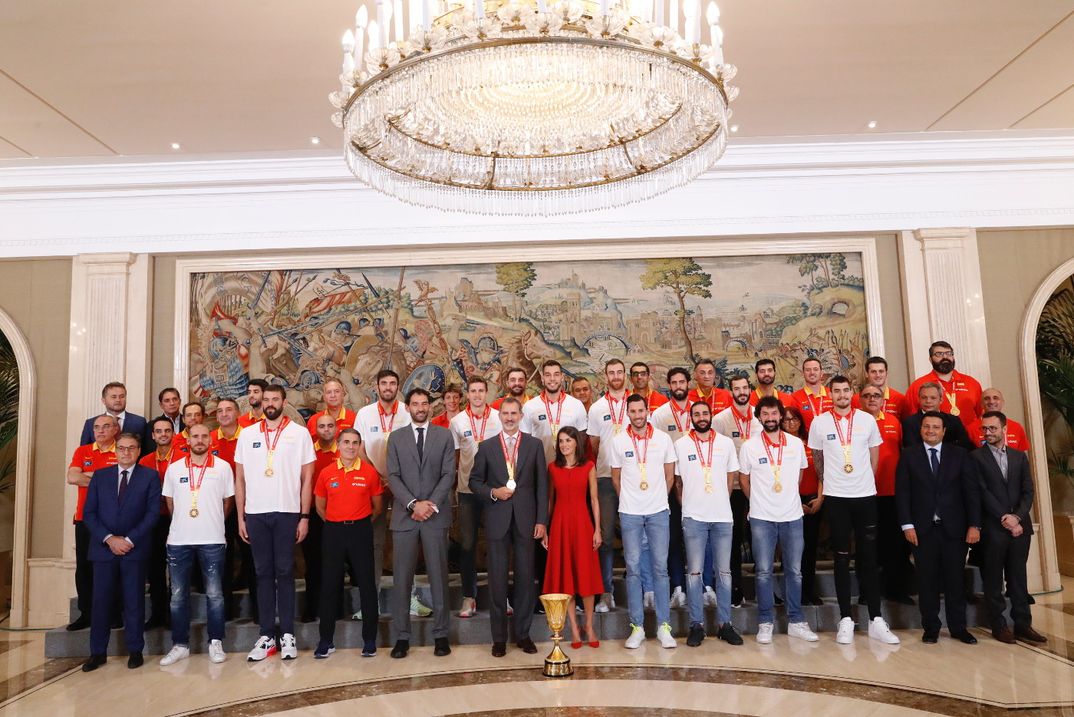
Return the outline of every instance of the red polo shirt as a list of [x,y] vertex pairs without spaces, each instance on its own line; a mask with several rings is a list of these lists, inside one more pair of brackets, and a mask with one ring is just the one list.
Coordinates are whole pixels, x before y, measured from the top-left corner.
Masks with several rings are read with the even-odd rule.
[[648,406],[650,413],[668,402],[670,399],[660,392],[650,388],[647,395],[639,394],[646,398],[648,402]]
[[[942,381],[933,370],[915,380],[908,389],[906,398],[911,413],[918,411],[917,392],[921,385],[932,382],[941,386],[942,398],[939,410],[959,417],[971,437],[973,424],[980,420],[982,412],[981,396],[982,388],[979,382],[971,376],[953,370],[950,381]],[[954,407],[951,401],[952,394],[954,398]]]
[[338,460],[339,456],[337,443],[334,440],[328,447],[322,447],[319,439],[314,439],[315,457],[315,462],[314,475],[319,476],[322,470],[332,465]]
[[[884,413],[894,417],[900,421],[911,413],[907,399],[905,395],[889,387],[885,387],[885,401],[883,409]],[[852,398],[852,407],[856,409],[862,409],[860,395],[856,392]]]
[[709,404],[713,416],[732,405],[733,399],[731,392],[722,388],[714,387],[702,396],[701,389],[697,388],[690,390],[687,399],[690,406],[699,401],[705,402]]
[[260,422],[263,418],[263,416],[257,418],[251,411],[240,415],[237,421],[240,427],[245,428]]
[[895,474],[901,451],[902,435],[901,421],[885,412],[876,417],[877,426],[883,441],[879,448],[879,457],[877,470],[875,476],[876,487],[878,496],[893,496],[895,492]]
[[[503,396],[496,399],[490,404],[493,409],[498,411],[502,403],[507,396]],[[529,399],[531,397],[524,393],[519,399],[520,402],[523,406]]]
[[808,430],[814,418],[824,412],[833,409],[833,403],[826,388],[821,385],[819,394],[814,394],[806,388],[801,389],[792,394],[792,405],[796,406],[802,414],[804,426]]
[[431,419],[431,424],[445,428],[450,428],[450,419],[446,411]]
[[[346,428],[353,428],[356,418],[356,413],[342,406],[339,413],[335,417],[337,429],[336,434],[337,438],[340,431]],[[306,426],[310,433],[313,440],[317,441],[317,432],[316,428],[317,422],[320,418],[329,414],[328,408],[312,415],[308,420]]]
[[218,428],[212,432],[210,451],[214,456],[218,456],[230,465],[234,472],[234,459],[237,440],[242,430],[241,426],[236,428],[234,434],[229,437],[224,435],[223,430]]
[[[791,394],[787,394],[779,391],[776,391],[775,395],[784,406],[798,406],[797,402]],[[750,394],[749,405],[754,408],[758,402],[763,395],[759,393],[759,389],[754,389]]]
[[370,463],[357,460],[353,470],[345,469],[342,460],[337,460],[319,472],[314,491],[315,497],[326,498],[325,520],[331,522],[358,520],[368,517],[372,512],[372,497],[383,494],[383,489],[379,475]]
[[[179,456],[174,452],[174,447],[170,447],[165,459],[159,459],[156,450],[140,459],[138,464],[157,471],[162,485],[163,485],[166,472],[174,457]],[[166,501],[162,495],[161,502],[160,514],[164,516],[168,514]]]
[[189,445],[189,433],[185,428],[183,431],[175,435],[172,442],[172,450],[175,456],[174,460],[178,460],[190,454]]
[[[810,495],[817,494],[819,485],[818,479],[814,465],[812,451],[807,446],[805,450],[807,457],[808,467],[803,471],[799,486],[799,495]],[[808,442],[804,440],[803,443]]]
[[[100,469],[116,465],[117,459],[114,442],[109,450],[100,450],[96,442],[83,445],[76,449],[68,466],[78,468],[84,473],[92,473]],[[83,510],[89,486],[79,486],[76,508],[73,519],[75,522],[83,520]]]

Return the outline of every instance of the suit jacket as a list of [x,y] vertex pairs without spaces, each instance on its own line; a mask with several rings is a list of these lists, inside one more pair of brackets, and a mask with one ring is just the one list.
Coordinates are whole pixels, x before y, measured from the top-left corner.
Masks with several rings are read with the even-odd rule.
[[[454,443],[450,430],[431,424],[427,426],[422,457],[419,461],[416,443],[416,434],[412,425],[400,428],[390,434],[388,440],[388,484],[393,496],[393,510],[390,528],[394,531],[415,530],[422,526],[449,529],[452,521],[451,508],[451,492],[455,482],[455,456]],[[431,500],[440,510],[423,523],[412,519],[406,506],[413,500]]]
[[[968,451],[972,451],[977,447],[970,438],[962,421],[957,417],[944,412],[943,417],[945,428],[945,434],[943,440],[944,447],[953,444],[959,446]],[[923,412],[919,411],[902,419],[903,435],[903,446],[907,447],[923,443],[920,430],[923,416]]]
[[981,502],[979,482],[974,461],[966,450],[956,445],[944,444],[940,453],[940,467],[937,475],[933,476],[929,456],[923,442],[918,443],[903,450],[896,471],[896,505],[900,525],[913,524],[919,538],[927,537],[935,528],[933,516],[939,516],[943,533],[952,540],[964,540],[968,527],[981,527]]
[[151,532],[159,517],[161,496],[161,484],[158,471],[136,464],[131,471],[122,500],[118,497],[119,465],[95,470],[89,485],[84,509],[83,520],[90,533],[89,560],[96,562],[116,561],[120,557],[113,554],[104,541],[109,534],[128,537],[135,546],[123,559],[146,560],[151,556]]
[[[145,418],[139,415],[127,412],[125,416],[122,432],[128,432],[137,435],[142,441],[143,448],[142,452],[144,456],[147,452],[146,447],[148,440],[149,451],[155,449]],[[96,414],[85,421],[79,445],[85,445],[94,442],[93,424],[96,418],[104,414]]]
[[1030,513],[1034,498],[1034,485],[1026,452],[1007,447],[1008,477],[1004,480],[998,464],[987,445],[973,451],[971,455],[977,466],[983,510],[983,520],[982,531],[985,536],[1009,534],[999,521],[1004,514],[1018,515],[1025,535],[1032,535],[1034,531]]
[[531,536],[535,524],[548,525],[548,488],[547,465],[542,441],[528,434],[520,433],[515,473],[516,489],[511,499],[504,501],[493,501],[492,489],[506,486],[508,479],[507,466],[499,436],[486,439],[479,444],[469,482],[470,490],[485,502],[484,507],[487,539],[501,539],[508,533],[513,516],[519,532]]

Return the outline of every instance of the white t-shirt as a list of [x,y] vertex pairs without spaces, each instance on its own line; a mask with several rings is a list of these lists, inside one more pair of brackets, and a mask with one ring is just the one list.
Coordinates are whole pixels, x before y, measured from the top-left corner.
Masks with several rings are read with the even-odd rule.
[[212,545],[225,543],[225,518],[223,508],[223,500],[234,495],[234,476],[230,465],[225,460],[209,455],[210,465],[206,467],[198,493],[198,517],[191,517],[189,513],[193,504],[191,487],[201,476],[202,468],[195,465],[188,470],[185,459],[174,462],[166,469],[162,491],[163,496],[173,498],[173,510],[167,542],[171,545]]
[[[450,420],[449,426],[453,436],[455,448],[460,451],[459,457],[457,490],[462,493],[471,493],[468,483],[469,475],[472,470],[475,457],[480,441],[497,436],[502,430],[498,411],[486,405],[489,410],[489,416],[483,421],[483,414],[475,415],[472,419],[467,410],[463,410]],[[484,424],[484,434],[480,434]]]
[[[739,459],[740,472],[750,477],[749,517],[772,522],[790,522],[804,516],[798,489],[802,471],[809,465],[803,442],[795,436],[781,432],[781,436],[787,440],[783,448],[780,474],[782,490],[778,493],[774,491],[775,474],[764,445],[761,433],[754,435],[741,446]],[[771,462],[780,462],[779,447],[770,446]]]
[[[871,465],[870,448],[880,446],[883,442],[875,418],[864,411],[852,409],[853,425],[850,459],[852,470],[849,474],[844,469],[846,460],[836,427],[834,413],[827,411],[814,418],[809,431],[808,445],[810,449],[822,450],[824,467],[823,492],[824,496],[855,498],[876,495],[875,477]],[[840,426],[843,436],[847,438],[847,418],[841,418]]]
[[586,432],[588,427],[588,416],[584,405],[577,399],[561,392],[562,403],[552,402],[546,407],[542,392],[525,403],[522,409],[522,418],[520,430],[541,440],[544,445],[546,461],[551,462],[555,457],[555,443],[551,427],[552,421],[558,418],[558,427],[572,426],[581,432]]
[[[741,451],[742,445],[748,438],[759,435],[763,432],[763,427],[755,416],[753,407],[747,405],[746,414],[749,418],[749,422],[744,421],[734,412],[736,407],[729,407],[717,413],[712,419],[712,428],[723,435],[731,438],[735,445],[736,453]],[[733,482],[733,489],[740,489],[740,481],[736,475]]]
[[676,456],[673,443],[666,433],[654,430],[646,449],[644,440],[638,440],[638,448],[645,456],[647,489],[642,490],[641,485],[642,478],[638,455],[628,429],[612,438],[612,449],[609,455],[610,468],[621,468],[619,503],[619,512],[631,515],[653,515],[669,508],[667,485],[665,481],[664,465],[676,463]]
[[[687,401],[687,411],[678,417],[678,425],[676,421],[677,409],[673,408],[674,401],[668,401],[650,414],[650,422],[655,428],[668,434],[674,442],[690,431],[692,426],[689,401]],[[681,424],[682,431],[678,430]]]
[[307,428],[299,422],[288,421],[279,434],[274,430],[271,435],[275,446],[272,476],[266,476],[268,445],[264,421],[243,430],[237,439],[235,453],[235,463],[243,466],[245,485],[245,513],[254,514],[276,512],[301,513],[301,472],[304,465],[316,462],[316,457],[311,436]]
[[411,425],[411,419],[406,405],[401,401],[396,400],[397,409],[394,414],[388,413],[381,417],[379,410],[379,400],[364,407],[357,412],[354,427],[361,435],[366,454],[383,481],[387,481],[387,437],[393,430]]
[[[729,501],[727,473],[738,473],[739,463],[733,440],[714,431],[710,431],[711,441],[699,441],[701,450],[700,455],[690,432],[673,442],[677,459],[676,474],[680,476],[683,485],[682,516],[703,522],[718,523],[733,523],[733,516]],[[713,488],[712,492],[706,492],[704,472],[702,461],[708,462],[710,446],[712,451],[710,480]]]
[[615,425],[620,425],[619,433],[623,432],[629,424],[629,420],[626,416],[626,399],[629,394],[624,394],[621,400],[613,399],[610,404],[606,394],[592,404],[589,410],[587,432],[588,436],[599,439],[599,446],[597,458],[595,463],[598,477],[610,477],[610,468],[608,458],[612,438],[616,435]]

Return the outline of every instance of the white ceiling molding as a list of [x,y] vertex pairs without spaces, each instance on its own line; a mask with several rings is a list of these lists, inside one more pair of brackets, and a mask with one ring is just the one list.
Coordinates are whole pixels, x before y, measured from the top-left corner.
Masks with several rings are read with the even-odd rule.
[[627,238],[866,232],[939,227],[1061,226],[1074,224],[1074,135],[990,136],[950,134],[938,139],[915,136],[871,141],[734,143],[719,166],[684,188],[622,209],[539,220],[453,214],[407,206],[354,182],[338,156],[261,157],[23,165],[0,170],[0,256],[50,256],[109,251],[164,253],[240,250],[462,244],[532,241],[610,240]]

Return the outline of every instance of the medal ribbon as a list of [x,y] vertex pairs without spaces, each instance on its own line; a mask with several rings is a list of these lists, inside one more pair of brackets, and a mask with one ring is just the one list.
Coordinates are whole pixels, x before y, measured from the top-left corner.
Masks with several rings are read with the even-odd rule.
[[[647,480],[647,454],[650,440],[654,431],[653,426],[650,424],[646,426],[646,431],[644,437],[637,436],[634,431],[633,426],[627,429],[635,450],[635,457],[638,463],[639,469],[641,476],[641,487],[644,491],[648,487]],[[639,447],[638,438],[643,438],[644,442],[644,452]]]
[[504,433],[500,433],[499,437],[508,473],[509,480],[514,480],[515,466],[521,440],[521,433],[515,435],[513,448],[510,452],[507,447]]
[[752,421],[748,414],[744,417],[740,416],[736,407],[734,406],[731,407],[733,417],[736,425],[739,431],[740,437],[747,441],[750,437],[750,433],[752,428]]
[[278,427],[275,431],[275,437],[269,436],[273,431],[267,427],[267,421],[261,422],[261,429],[265,435],[266,439],[267,458],[266,465],[266,470],[271,471],[273,467],[274,454],[284,429],[288,424],[290,419],[285,416]]
[[686,432],[685,428],[690,424],[686,421],[680,421],[680,417],[684,418],[690,414],[690,408],[688,400],[687,403],[687,407],[681,411],[677,407],[675,400],[671,400],[671,410],[676,427],[679,433],[681,434]]
[[472,430],[472,434],[476,443],[483,441],[488,419],[491,413],[491,408],[486,405],[482,416],[480,432],[478,429],[470,406],[467,406],[466,411]]
[[625,413],[626,409],[626,397],[624,396],[621,402],[623,404],[617,418],[615,410],[615,403],[619,402],[611,396],[610,392],[606,392],[605,397],[608,404],[613,425],[615,428],[616,432],[619,432],[624,424]]
[[395,401],[393,404],[389,422],[385,425],[385,416],[389,415],[384,409],[381,403],[378,400],[378,418],[380,423],[382,434],[388,434],[392,432],[395,418],[398,412],[399,402]]
[[695,430],[691,430],[689,434],[695,446],[704,476],[706,492],[711,492],[711,470],[715,441],[710,431],[708,439],[708,452],[706,457],[702,452],[701,447],[701,442]]
[[[775,478],[775,486],[780,486],[775,489],[777,493],[781,491],[781,472],[783,457],[783,450],[787,443],[786,438],[780,430],[780,443],[773,443],[769,438],[767,432],[762,434],[762,442],[771,468]],[[772,445],[778,446],[777,458],[774,461],[771,450]]]
[[185,465],[189,474],[189,483],[188,485],[191,495],[192,510],[196,511],[199,492],[207,470],[214,463],[211,454],[201,467],[200,474],[195,482],[194,469],[190,456],[185,457]]
[[840,418],[833,409],[831,412],[833,417],[833,422],[837,432],[839,441],[843,451],[846,465],[848,466],[852,465],[851,458],[851,447],[853,435],[854,409],[847,415],[847,433],[845,439],[840,422]]
[[541,391],[541,397],[546,409],[546,414],[552,429],[552,434],[554,438],[558,429],[562,412],[562,408],[565,401],[565,395],[561,390],[557,402],[556,400],[557,410],[554,421],[553,418],[551,408],[545,391]]
[[[939,385],[941,386],[944,396],[949,403],[950,407],[949,413],[952,415],[959,416],[959,409],[957,405],[957,392],[955,389],[955,383],[954,376],[950,382],[944,382],[937,374],[936,378]],[[947,383],[950,383],[951,391],[947,390]]]

